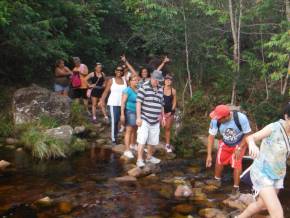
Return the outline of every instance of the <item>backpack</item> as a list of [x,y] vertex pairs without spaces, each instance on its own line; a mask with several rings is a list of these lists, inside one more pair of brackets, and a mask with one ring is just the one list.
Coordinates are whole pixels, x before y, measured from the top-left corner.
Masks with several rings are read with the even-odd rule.
[[[242,128],[239,120],[238,111],[234,110],[233,112],[233,116],[235,124],[240,131],[242,131]],[[220,127],[221,123],[217,122],[218,132],[219,132]]]
[[81,81],[79,72],[75,71],[74,71],[72,76],[71,79],[71,84],[73,88],[79,88],[81,85]]

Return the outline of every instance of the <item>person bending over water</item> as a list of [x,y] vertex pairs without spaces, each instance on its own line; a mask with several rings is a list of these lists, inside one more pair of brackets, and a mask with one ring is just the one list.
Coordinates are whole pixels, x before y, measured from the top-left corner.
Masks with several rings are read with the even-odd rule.
[[[250,169],[250,177],[253,184],[253,189],[258,197],[256,201],[252,203],[245,209],[243,213],[234,218],[248,218],[263,210],[268,210],[271,218],[283,218],[284,216],[282,207],[277,194],[281,188],[283,190],[283,184],[286,173],[286,165],[287,157],[289,157],[290,121],[290,103],[284,108],[284,118],[268,125],[261,130],[247,137],[247,142],[249,146],[249,154],[255,159]],[[259,149],[255,143],[259,141],[262,141]]]
[[121,66],[117,66],[115,70],[115,77],[107,81],[105,90],[104,91],[101,98],[99,105],[104,107],[106,98],[110,91],[110,93],[107,104],[109,109],[110,114],[111,128],[111,136],[112,144],[115,145],[117,144],[118,129],[118,125],[120,120],[121,108],[121,104],[122,94],[124,90],[127,86],[126,82],[124,78],[122,78],[123,74],[123,69]]
[[165,141],[166,143],[165,148],[168,153],[172,152],[172,147],[170,143],[170,132],[173,124],[174,116],[176,105],[177,100],[176,99],[176,91],[172,86],[173,77],[171,75],[167,74],[165,77],[165,82],[164,80],[165,85],[163,89],[164,107],[165,127],[164,125],[165,131]]
[[214,143],[214,139],[218,132],[221,134],[222,138],[219,142],[217,155],[216,159],[215,170],[215,179],[214,181],[216,185],[220,185],[221,177],[224,165],[230,165],[234,170],[233,176],[234,182],[232,193],[235,195],[239,193],[240,176],[242,169],[242,158],[244,154],[247,147],[246,141],[246,137],[251,131],[251,130],[247,116],[245,114],[235,111],[231,112],[229,107],[226,105],[219,105],[210,113],[211,121],[209,131],[207,150],[206,167],[211,167],[212,163],[212,148]]
[[86,79],[87,74],[88,76],[88,69],[86,65],[81,63],[81,61],[79,57],[73,57],[73,61],[75,66],[73,70],[74,73],[79,73],[80,78],[81,82],[80,87],[74,88],[73,95],[74,98],[80,100],[78,99],[83,99],[83,102],[85,106],[88,113],[89,114],[91,114],[89,110],[88,109],[87,91],[88,85]]
[[126,147],[126,149],[123,155],[129,158],[133,158],[134,157],[132,152],[130,149],[130,147],[134,148],[136,144],[136,133],[137,129],[136,120],[136,107],[137,89],[138,77],[136,76],[132,76],[130,77],[129,78],[129,87],[126,88],[123,92],[122,98],[121,113],[121,122],[125,125],[126,123],[126,130],[124,138],[124,143]]
[[61,95],[68,96],[70,80],[69,77],[70,76],[72,75],[72,71],[67,67],[65,66],[64,61],[65,60],[60,59],[56,61],[55,68],[55,72],[54,70],[55,76],[55,81],[54,88],[55,92],[56,92]]
[[[92,110],[92,118],[93,122],[96,122],[96,110],[97,104],[101,97],[103,93],[105,87],[105,83],[106,79],[105,75],[102,70],[102,64],[100,63],[96,63],[95,70],[95,71],[90,73],[86,78],[86,80],[89,86],[92,90],[91,90]],[[104,116],[104,118],[107,122],[108,119],[108,115],[107,117],[105,107],[106,106],[102,105],[100,107]]]

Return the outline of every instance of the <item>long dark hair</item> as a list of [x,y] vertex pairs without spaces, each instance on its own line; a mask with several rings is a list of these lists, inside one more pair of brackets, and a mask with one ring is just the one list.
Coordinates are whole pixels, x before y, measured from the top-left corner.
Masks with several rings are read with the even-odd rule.
[[287,102],[289,103],[285,106],[283,114],[284,116],[287,115],[289,120],[290,118],[290,102]]
[[148,79],[151,75],[151,73],[149,69],[145,67],[141,67],[139,73],[140,78],[142,78],[142,72],[143,70],[147,70],[147,77]]

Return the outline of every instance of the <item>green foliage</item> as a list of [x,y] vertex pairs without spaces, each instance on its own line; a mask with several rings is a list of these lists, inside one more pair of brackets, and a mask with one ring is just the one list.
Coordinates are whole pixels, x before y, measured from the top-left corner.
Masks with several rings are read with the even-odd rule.
[[0,135],[1,137],[5,137],[12,136],[14,132],[14,128],[12,119],[9,113],[8,115],[6,114],[2,114],[1,112],[0,117]]

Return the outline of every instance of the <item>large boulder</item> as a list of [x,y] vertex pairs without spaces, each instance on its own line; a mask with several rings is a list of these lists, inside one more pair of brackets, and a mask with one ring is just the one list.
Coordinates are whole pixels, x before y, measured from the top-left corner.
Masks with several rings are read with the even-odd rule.
[[66,144],[70,144],[72,142],[73,134],[73,128],[71,126],[67,125],[64,125],[59,127],[46,130],[45,134],[51,138],[59,140],[65,143]]
[[13,100],[13,118],[15,124],[21,124],[37,120],[42,116],[46,116],[54,118],[62,124],[67,124],[71,113],[70,106],[70,102],[68,97],[61,96],[45,88],[44,88],[34,84],[28,87],[19,89],[14,93]]

